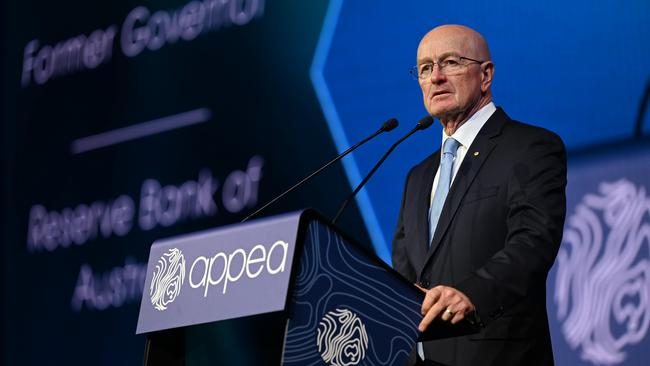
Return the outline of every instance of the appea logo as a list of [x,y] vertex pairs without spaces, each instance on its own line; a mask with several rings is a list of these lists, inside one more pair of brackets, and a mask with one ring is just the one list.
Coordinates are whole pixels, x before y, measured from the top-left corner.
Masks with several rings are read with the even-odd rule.
[[154,270],[150,288],[151,302],[156,309],[160,311],[167,309],[167,305],[175,300],[180,293],[185,277],[185,259],[181,251],[176,248],[172,248],[159,259]]
[[624,178],[613,182],[601,182],[599,192],[586,194],[570,216],[564,231],[564,244],[558,255],[558,269],[556,279],[555,301],[558,307],[558,317],[562,323],[562,331],[567,342],[574,349],[581,348],[581,358],[596,365],[613,365],[625,363],[627,351],[634,345],[643,341],[650,327],[650,259],[648,255],[650,248],[650,200],[644,186],[637,186]]
[[368,337],[364,323],[361,320],[356,314],[349,310],[344,308],[338,308],[325,314],[318,326],[316,343],[320,354],[324,362],[331,366],[353,366],[359,364],[365,357],[368,347]]
[[196,257],[191,266],[188,281],[192,289],[203,288],[203,297],[207,297],[209,289],[213,286],[221,288],[222,296],[227,293],[229,284],[238,282],[241,278],[252,280],[263,274],[274,275],[284,272],[285,268],[289,244],[279,239],[267,249],[263,244],[256,245],[247,252],[243,248],[236,249],[229,254],[220,251],[211,257],[202,256]]
[[[260,244],[254,246],[248,251],[241,248],[236,249],[229,253],[218,252],[211,256],[199,256],[194,259],[190,253],[187,261],[190,263],[188,276],[188,282],[191,289],[201,289],[203,297],[207,297],[210,288],[217,287],[222,295],[226,295],[230,287],[240,281],[244,282],[255,279],[259,276],[272,276],[284,272],[287,260],[289,244],[284,241],[278,240],[268,247]],[[186,262],[183,253],[177,248],[171,248],[158,261],[153,272],[150,288],[151,302],[155,309],[162,311],[179,296],[186,276]]]

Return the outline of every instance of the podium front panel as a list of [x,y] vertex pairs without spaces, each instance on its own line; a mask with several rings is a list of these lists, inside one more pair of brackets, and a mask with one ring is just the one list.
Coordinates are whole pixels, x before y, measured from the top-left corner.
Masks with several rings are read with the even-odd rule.
[[419,290],[396,275],[375,257],[367,254],[319,221],[312,221],[309,225],[300,249],[300,262],[293,289],[283,359],[284,366],[312,365],[401,365],[405,364],[419,334],[417,327],[421,319],[420,311],[423,295]]

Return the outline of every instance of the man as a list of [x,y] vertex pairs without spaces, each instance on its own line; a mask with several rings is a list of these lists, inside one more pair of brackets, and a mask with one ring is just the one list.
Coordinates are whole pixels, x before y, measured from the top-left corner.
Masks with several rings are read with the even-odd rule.
[[422,307],[423,318],[419,331],[444,325],[452,330],[469,321],[480,324],[480,332],[421,343],[418,352],[431,365],[552,365],[553,359],[546,309],[545,282],[560,244],[565,213],[566,159],[564,145],[558,136],[546,130],[511,120],[503,110],[494,106],[490,90],[494,69],[487,43],[480,34],[464,26],[446,25],[431,30],[419,43],[415,72],[422,90],[425,107],[430,114],[439,119],[443,126],[442,155],[440,150],[412,168],[407,177],[393,247],[392,261],[395,269],[426,292]]

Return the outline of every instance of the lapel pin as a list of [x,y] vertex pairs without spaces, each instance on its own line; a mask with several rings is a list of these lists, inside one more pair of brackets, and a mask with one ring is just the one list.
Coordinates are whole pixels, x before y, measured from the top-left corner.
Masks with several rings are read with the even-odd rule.
[[473,156],[479,156],[480,153],[477,151],[476,150],[473,154]]

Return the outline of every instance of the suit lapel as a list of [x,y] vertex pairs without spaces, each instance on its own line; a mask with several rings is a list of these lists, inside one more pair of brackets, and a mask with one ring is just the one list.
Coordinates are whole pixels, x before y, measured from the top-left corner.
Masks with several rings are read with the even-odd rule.
[[[474,140],[472,144],[469,148],[453,182],[442,210],[436,230],[430,246],[426,256],[425,265],[433,256],[436,252],[465,195],[483,164],[488,158],[497,143],[494,137],[498,135],[508,118],[499,107],[495,112],[488,120]],[[479,151],[478,155],[473,154]],[[432,183],[428,185],[430,189]]]

